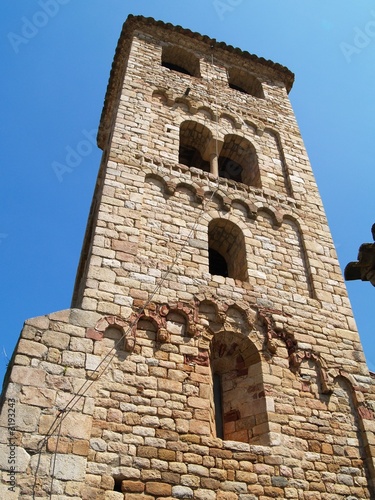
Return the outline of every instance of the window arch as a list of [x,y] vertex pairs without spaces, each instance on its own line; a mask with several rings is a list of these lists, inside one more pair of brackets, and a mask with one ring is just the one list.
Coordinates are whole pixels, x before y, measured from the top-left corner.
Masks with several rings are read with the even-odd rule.
[[[256,425],[259,421],[267,420],[260,355],[254,344],[246,337],[231,331],[223,331],[214,336],[211,347],[212,392],[211,409],[213,434],[218,438],[250,443],[258,440]],[[264,418],[260,418],[260,413],[265,413]]]
[[209,260],[209,269],[210,273],[245,281],[248,279],[246,252],[244,235],[239,227],[231,221],[224,219],[214,219],[209,223],[208,232]]
[[161,62],[162,66],[174,71],[175,71],[192,76],[200,77],[200,67],[199,60],[194,54],[174,45],[170,45],[162,47],[162,60]]
[[182,123],[180,127],[179,161],[181,163],[189,167],[194,167],[202,170],[206,172],[210,172],[210,164],[209,160],[204,159],[204,156],[212,137],[211,131],[206,127],[197,122],[187,120]]
[[251,142],[244,138],[233,134],[229,134],[225,136],[223,147],[222,147],[218,162],[219,166],[219,176],[249,185],[257,187],[261,187],[260,171],[259,170],[258,161],[255,149]]
[[260,98],[264,98],[264,95],[262,86],[258,79],[253,75],[243,70],[235,68],[230,68],[228,71],[228,81],[229,87],[233,89],[252,96]]

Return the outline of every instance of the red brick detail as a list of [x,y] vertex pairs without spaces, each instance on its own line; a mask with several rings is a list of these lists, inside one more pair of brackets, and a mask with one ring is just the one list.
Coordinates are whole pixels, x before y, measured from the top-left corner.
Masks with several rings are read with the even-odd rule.
[[138,246],[137,243],[127,241],[119,240],[112,240],[112,248],[113,250],[122,252],[126,254],[137,255],[138,250]]
[[224,419],[224,423],[226,423],[239,420],[240,418],[240,412],[237,410],[232,410],[224,414],[224,415],[223,421]]
[[194,365],[205,366],[209,367],[210,363],[208,352],[203,352],[199,354],[197,355],[199,356],[188,355],[190,354],[185,354],[185,361],[184,359],[185,364]]
[[103,336],[103,333],[98,331],[94,328],[88,328],[86,332],[86,337],[90,339],[97,340],[102,340]]
[[121,331],[125,334],[125,340],[124,338],[125,348],[128,351],[132,351],[134,347],[135,343],[135,338],[133,338],[126,322],[122,319],[118,317],[114,316],[107,316],[100,319],[97,323],[94,328],[87,328],[85,337],[95,340],[102,340],[106,329],[111,326],[117,327]]
[[364,406],[359,406],[358,408],[358,412],[362,419],[370,420],[374,420],[374,412]]

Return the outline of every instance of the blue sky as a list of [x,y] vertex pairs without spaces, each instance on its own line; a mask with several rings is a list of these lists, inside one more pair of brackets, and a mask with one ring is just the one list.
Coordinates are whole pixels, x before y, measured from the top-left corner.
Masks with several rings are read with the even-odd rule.
[[[1,95],[1,119],[0,248],[2,320],[0,326],[0,375],[2,379],[24,321],[28,318],[69,308],[85,227],[101,154],[92,139],[98,125],[114,52],[123,22],[130,13],[148,16],[188,28],[286,66],[296,74],[296,81],[290,95],[323,200],[342,269],[350,261],[356,259],[360,243],[371,241],[370,227],[375,221],[374,173],[375,155],[375,64],[375,3],[370,0],[345,0],[345,9],[342,0],[192,0],[185,2],[172,0],[4,0],[0,9],[0,57],[2,62]],[[369,283],[349,282],[348,291],[370,369],[375,370],[374,306],[375,290]],[[75,155],[74,168],[58,178],[54,169],[57,163],[65,164],[66,156],[73,151]]]

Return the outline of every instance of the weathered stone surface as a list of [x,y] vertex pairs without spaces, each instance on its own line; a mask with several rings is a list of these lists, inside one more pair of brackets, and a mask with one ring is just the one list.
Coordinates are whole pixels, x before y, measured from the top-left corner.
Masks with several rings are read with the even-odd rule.
[[43,334],[42,338],[43,344],[49,347],[54,347],[60,349],[65,349],[68,347],[70,339],[69,335],[64,333],[48,330]]
[[55,477],[62,480],[69,481],[82,481],[84,477],[86,466],[86,458],[74,455],[56,454],[54,467]]
[[12,437],[5,446],[5,444],[0,444],[0,466],[1,470],[6,471],[25,472],[30,460],[30,456],[22,447],[13,445],[15,441]]
[[45,380],[45,373],[41,370],[29,367],[19,366],[14,366],[11,373],[11,381],[15,383],[37,387],[41,387],[44,386]]
[[194,498],[194,492],[191,488],[182,486],[174,486],[172,489],[172,493],[174,497],[182,499],[190,499]]
[[32,407],[18,403],[16,403],[15,418],[16,416],[16,429],[23,432],[34,432],[37,430],[38,424],[40,418],[41,412],[40,408]]
[[90,416],[75,412],[71,412],[63,419],[61,429],[61,434],[72,438],[85,439],[89,439],[91,430],[92,422],[92,417]]
[[18,352],[23,354],[27,354],[28,356],[40,358],[45,358],[48,348],[44,345],[38,342],[36,342],[24,339],[21,339],[18,345]]
[[19,500],[20,488],[16,486],[13,487],[10,482],[6,484],[0,484],[0,498],[6,499],[9,500]]

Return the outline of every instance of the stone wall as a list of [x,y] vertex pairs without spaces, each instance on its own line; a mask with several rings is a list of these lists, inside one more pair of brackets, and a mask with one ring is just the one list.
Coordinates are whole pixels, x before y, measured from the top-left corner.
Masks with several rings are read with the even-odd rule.
[[[129,324],[117,318],[74,309],[30,320],[26,323],[15,357],[2,414],[3,436],[2,440],[3,498],[45,497],[51,489],[60,498],[123,498],[130,500],[141,494],[154,498],[247,499],[268,498],[371,498],[367,438],[364,429],[373,430],[372,406],[365,403],[371,381],[364,376],[353,377],[343,372],[330,372],[310,353],[301,357],[298,371],[291,364],[285,341],[280,335],[272,337],[275,344],[268,352],[268,360],[259,360],[259,352],[267,334],[267,311],[261,310],[251,316],[244,314],[234,305],[217,313],[212,304],[204,300],[195,312],[178,303],[174,308],[151,306],[141,317]],[[234,396],[223,440],[216,437],[211,408],[213,399],[210,356],[215,359],[212,364],[228,374],[225,384],[230,384],[229,395]],[[12,438],[16,447],[16,488],[13,496],[8,496],[7,483],[7,410],[10,400],[15,400],[16,430]],[[234,366],[229,362],[234,353],[236,362]],[[242,425],[235,431],[237,421]]]

